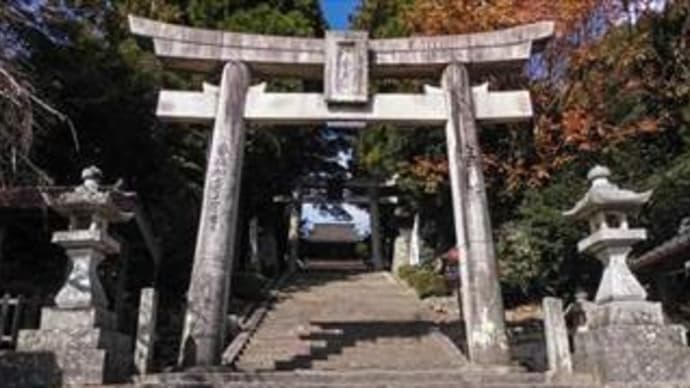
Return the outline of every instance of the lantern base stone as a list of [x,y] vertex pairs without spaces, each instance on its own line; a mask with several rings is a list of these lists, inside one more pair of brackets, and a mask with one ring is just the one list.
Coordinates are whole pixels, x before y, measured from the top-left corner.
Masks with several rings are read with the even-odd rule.
[[122,382],[128,378],[132,369],[132,361],[131,340],[129,336],[109,328],[95,325],[113,322],[106,311],[98,311],[94,308],[76,309],[69,309],[43,308],[42,313],[41,329],[35,330],[22,330],[19,335],[17,348],[18,352],[39,352],[52,353],[60,370],[62,384],[84,385]]
[[590,327],[594,328],[607,327],[613,325],[664,325],[664,318],[661,303],[644,301],[616,301],[598,305],[590,312],[589,317]]
[[590,330],[577,333],[574,338],[575,351],[573,357],[575,371],[594,375],[602,383],[621,383],[677,381],[690,379],[690,348],[687,347],[684,327],[680,325],[667,325],[658,323],[663,317],[660,304],[649,302],[617,302],[596,307],[591,315],[592,323]]

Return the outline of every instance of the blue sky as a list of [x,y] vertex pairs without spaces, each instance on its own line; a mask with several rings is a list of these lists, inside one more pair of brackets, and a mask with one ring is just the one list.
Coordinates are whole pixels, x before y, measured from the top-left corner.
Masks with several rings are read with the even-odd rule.
[[324,12],[325,17],[329,24],[330,29],[339,30],[348,29],[348,17],[356,8],[360,1],[361,0],[320,0],[321,6]]

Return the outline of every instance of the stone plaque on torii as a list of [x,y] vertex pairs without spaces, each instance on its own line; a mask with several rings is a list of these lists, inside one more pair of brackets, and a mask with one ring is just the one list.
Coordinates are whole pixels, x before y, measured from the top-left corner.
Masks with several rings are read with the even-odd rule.
[[[448,152],[457,244],[461,253],[462,303],[470,361],[480,364],[505,364],[509,362],[509,350],[505,330],[504,314],[479,148],[477,123],[500,123],[530,120],[532,113],[529,91],[489,91],[488,85],[470,86],[470,72],[490,72],[519,71],[534,51],[553,35],[554,23],[543,22],[497,31],[453,36],[388,39],[369,39],[365,31],[327,32],[325,39],[280,37],[227,32],[186,27],[130,16],[130,29],[134,34],[152,38],[156,54],[172,68],[206,72],[223,67],[220,87],[205,85],[201,91],[160,91],[157,114],[163,120],[214,124],[204,190],[204,195],[182,344],[181,361],[196,365],[218,365],[223,348],[232,254],[236,239],[236,225],[246,124],[298,124],[332,122],[354,122],[445,126]],[[441,87],[428,87],[420,94],[370,94],[369,79],[384,77],[417,78],[440,77]],[[263,77],[284,76],[324,80],[324,93],[277,93],[266,91],[265,83],[250,87],[252,73]]]

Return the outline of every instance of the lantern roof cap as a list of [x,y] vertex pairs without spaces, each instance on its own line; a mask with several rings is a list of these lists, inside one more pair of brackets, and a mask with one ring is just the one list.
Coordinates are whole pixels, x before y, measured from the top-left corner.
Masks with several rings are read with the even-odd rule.
[[573,219],[585,220],[590,218],[593,214],[603,211],[614,211],[632,214],[636,213],[643,205],[649,201],[653,192],[652,190],[639,193],[631,190],[622,189],[617,185],[609,181],[611,173],[607,167],[597,165],[589,171],[587,177],[590,182],[590,188],[581,200],[579,200],[573,208],[562,213],[565,217]]
[[120,191],[117,187],[106,187],[101,184],[101,180],[103,175],[101,170],[95,166],[90,166],[82,170],[82,184],[67,192],[64,192],[56,196],[44,194],[44,201],[57,212],[65,217],[76,216],[89,216],[97,214],[103,219],[113,223],[128,222],[135,214],[125,211],[115,200],[114,195]]

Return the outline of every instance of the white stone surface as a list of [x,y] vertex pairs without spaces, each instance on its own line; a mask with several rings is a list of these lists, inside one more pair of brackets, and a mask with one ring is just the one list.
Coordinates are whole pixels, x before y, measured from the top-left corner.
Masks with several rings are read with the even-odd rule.
[[410,241],[409,256],[409,264],[414,265],[419,265],[421,261],[421,248],[420,225],[421,222],[419,214],[415,214],[413,223],[413,227],[411,231]]
[[604,262],[605,266],[601,281],[596,294],[595,301],[599,304],[616,301],[644,301],[647,297],[647,292],[637,280],[630,270],[626,262],[628,254],[630,251],[630,247],[618,248],[612,247],[598,253],[597,257]]
[[87,308],[94,306],[105,308],[108,304],[106,295],[100,281],[97,269],[98,265],[103,261],[105,257],[102,251],[98,249],[88,248],[77,249],[71,248],[67,250],[67,254],[70,260],[70,267],[68,277],[65,283],[56,296],[55,301],[57,307],[66,309]]
[[487,198],[482,169],[482,160],[476,118],[472,110],[474,96],[470,87],[469,73],[466,67],[460,64],[452,64],[445,69],[442,79],[449,115],[446,131],[449,157],[451,187],[456,234],[460,265],[464,321],[467,334],[468,353],[471,361],[483,365],[506,364],[510,361],[509,346],[505,330],[505,317]]
[[289,270],[293,270],[297,269],[297,265],[299,258],[299,248],[300,232],[301,214],[300,197],[298,193],[293,197],[293,201],[289,205],[289,216],[288,239],[288,253],[287,262]]
[[226,334],[227,306],[230,290],[230,280],[237,236],[238,209],[240,196],[245,135],[244,110],[246,94],[249,87],[250,75],[247,66],[241,63],[228,63],[224,67],[212,137],[210,154],[205,179],[204,192],[192,273],[187,298],[187,307],[181,347],[180,361],[182,365],[217,365],[220,361]]
[[156,330],[158,299],[158,292],[153,288],[145,288],[141,290],[135,348],[134,362],[139,374],[147,374],[151,371],[154,353],[154,348],[156,337]]
[[397,274],[400,267],[411,264],[409,260],[410,258],[409,250],[410,248],[410,244],[411,230],[408,228],[401,228],[399,231],[399,235],[395,238],[393,246],[393,255],[391,272],[394,274]]
[[[408,125],[442,125],[448,120],[444,94],[434,92],[423,94],[379,94],[372,96],[370,102],[362,106],[329,106],[322,93],[268,93],[259,88],[252,88],[248,94],[244,114],[245,119],[254,124],[303,124],[333,121],[346,121]],[[477,120],[487,123],[506,123],[526,120],[532,117],[531,100],[528,91],[507,91],[501,92],[489,91],[487,85],[481,85],[473,88],[475,116]],[[160,91],[157,112],[159,118],[174,122],[207,123],[214,119],[217,107],[217,95],[212,89],[204,92],[171,91],[167,90]]]
[[[564,216],[569,218],[585,220],[597,217],[601,213],[605,210],[610,213],[620,213],[623,219],[627,214],[634,215],[643,205],[649,201],[653,193],[652,189],[641,193],[637,193],[626,189],[622,189],[617,185],[609,181],[611,173],[608,168],[601,166],[595,166],[588,174],[588,179],[591,183],[590,189],[587,192],[576,204],[573,208],[563,213]],[[605,224],[606,220],[602,217],[600,222]]]
[[550,297],[546,297],[543,301],[544,323],[548,367],[550,372],[556,376],[572,374],[573,369],[566,323],[564,317],[563,304],[561,299]]
[[[646,300],[647,294],[645,290],[629,269],[627,262],[627,257],[634,244],[647,238],[646,230],[641,228],[630,228],[628,216],[633,215],[650,199],[652,192],[638,193],[620,188],[609,181],[610,172],[608,168],[596,166],[587,174],[591,185],[587,192],[572,209],[563,213],[565,217],[574,220],[589,220],[591,234],[578,242],[578,251],[595,255],[604,265],[604,271],[594,301],[602,307],[617,302],[642,302]],[[637,305],[631,304],[630,307],[643,306],[643,303]],[[639,310],[640,315],[645,315],[645,311]]]
[[330,104],[348,103],[362,104],[368,101],[369,70],[368,41],[368,33],[361,31],[327,31],[325,36],[326,50],[326,62],[324,72],[324,87],[326,101]]
[[[324,39],[296,38],[236,33],[187,27],[159,22],[130,15],[129,21],[130,29],[134,34],[153,38],[155,53],[177,68],[199,71],[210,71],[220,63],[231,61],[242,61],[250,64],[257,73],[321,78],[327,58],[327,46]],[[552,37],[554,30],[554,22],[541,22],[497,31],[460,35],[369,40],[366,50],[371,60],[371,72],[374,77],[406,76],[413,77],[427,77],[439,74],[445,65],[452,63],[480,63],[485,68],[504,68],[508,66],[520,66],[540,45],[534,45]]]
[[252,217],[249,223],[249,258],[250,264],[255,270],[261,271],[261,261],[259,255],[259,221],[256,216]]

